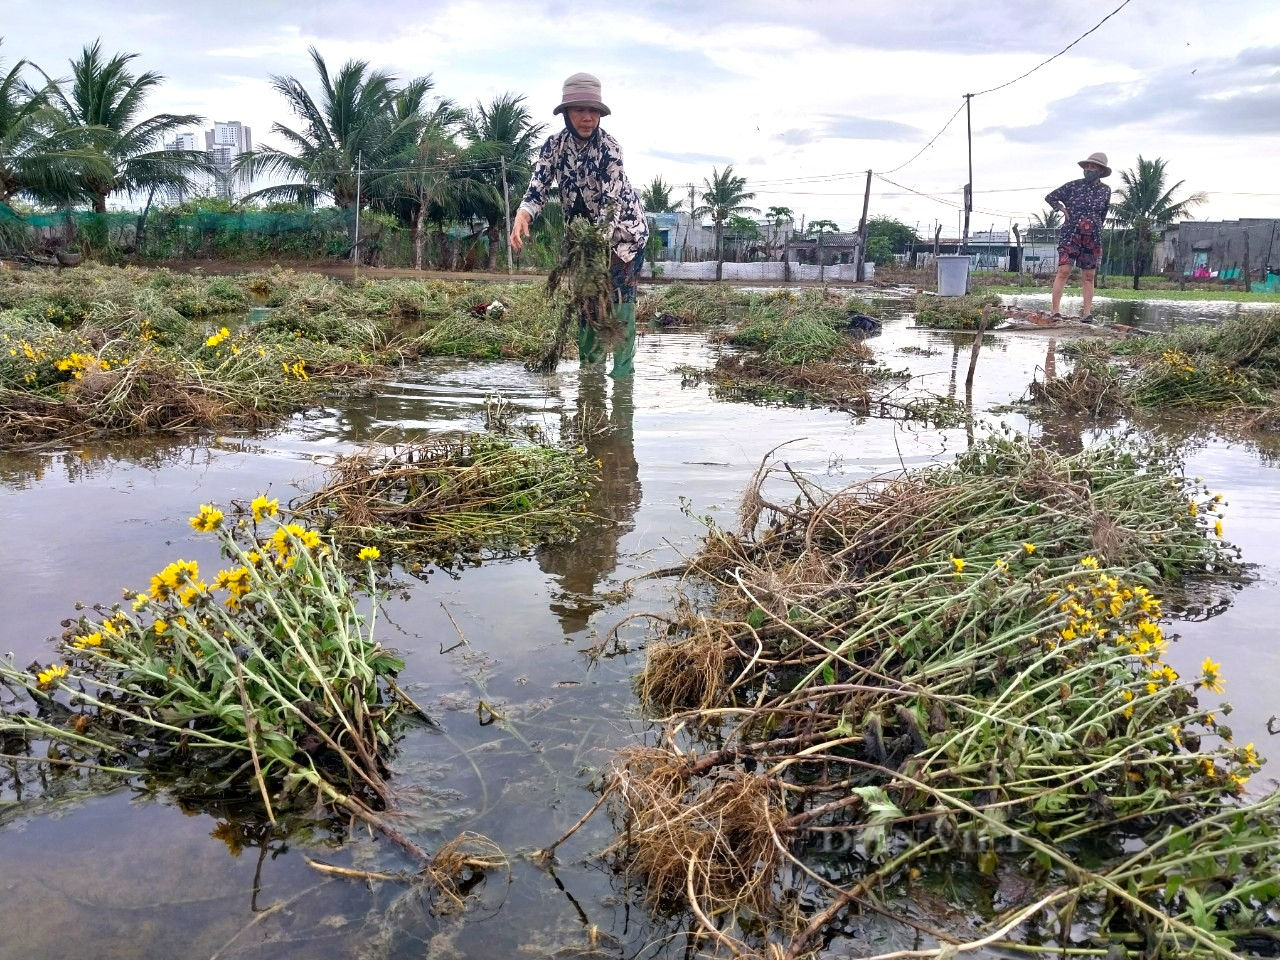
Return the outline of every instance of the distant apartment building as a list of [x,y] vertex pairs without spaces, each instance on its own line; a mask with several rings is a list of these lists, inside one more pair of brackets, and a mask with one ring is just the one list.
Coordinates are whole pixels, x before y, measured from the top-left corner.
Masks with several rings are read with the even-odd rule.
[[234,170],[234,164],[241,155],[252,150],[251,129],[238,121],[215,122],[213,129],[205,132],[205,146],[215,171],[213,187],[216,196],[233,201],[251,191],[252,179],[242,172],[237,174]]
[[[183,133],[177,135],[173,141],[164,143],[164,151],[200,151],[202,148],[195,133]],[[176,205],[185,202],[188,192],[185,188],[178,186],[171,186],[164,189],[163,196],[168,205]]]

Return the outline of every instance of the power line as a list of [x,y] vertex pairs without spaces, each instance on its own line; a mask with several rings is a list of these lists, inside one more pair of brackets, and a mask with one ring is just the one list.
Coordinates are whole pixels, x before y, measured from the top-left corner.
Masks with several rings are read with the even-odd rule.
[[905,162],[884,173],[890,174],[895,173],[913,162],[935,143],[940,136],[944,133],[959,114],[964,107],[963,102],[933,138],[928,141],[918,152]]
[[1067,52],[1098,29],[1131,2],[1131,0],[1123,0],[1122,3],[1091,28],[1070,43],[1060,51],[1018,77],[997,86],[972,94],[972,96],[980,96],[1003,89],[1024,79]]

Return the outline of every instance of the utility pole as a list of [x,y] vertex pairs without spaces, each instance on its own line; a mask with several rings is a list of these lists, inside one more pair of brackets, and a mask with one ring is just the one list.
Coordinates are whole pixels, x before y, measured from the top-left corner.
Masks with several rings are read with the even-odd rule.
[[686,233],[685,249],[683,259],[688,262],[687,249],[692,234],[695,205],[695,184],[689,183],[689,226]]
[[358,268],[359,262],[360,230],[361,181],[362,169],[362,151],[358,151],[357,160],[357,187],[355,201],[355,234],[352,253],[353,262]]
[[866,247],[866,233],[872,174],[872,170],[868,169],[867,173],[863,207],[858,229],[858,241],[855,280],[859,282],[864,281],[864,270]]
[[965,186],[964,195],[964,221],[962,233],[963,253],[967,255],[969,251],[969,235],[970,217],[973,206],[973,170],[972,147],[971,104],[973,94],[965,94],[966,117],[968,152],[968,182]]
[[509,276],[513,273],[513,266],[511,245],[509,240],[511,232],[511,220],[509,200],[509,192],[507,174],[506,159],[504,154],[501,158],[501,175],[503,191],[504,218],[507,237],[506,250],[507,267]]

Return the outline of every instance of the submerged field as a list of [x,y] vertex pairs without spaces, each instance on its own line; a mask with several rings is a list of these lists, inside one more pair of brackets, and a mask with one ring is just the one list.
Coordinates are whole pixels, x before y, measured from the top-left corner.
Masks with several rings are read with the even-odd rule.
[[[7,951],[208,957],[615,956],[821,950],[868,955],[997,937],[1057,955],[1065,923],[1074,954],[1214,951],[1208,932],[1244,931],[1215,955],[1267,953],[1276,891],[1232,878],[1276,855],[1269,836],[1213,822],[1211,809],[1268,797],[1270,689],[1280,526],[1272,435],[1201,430],[1185,412],[1167,424],[1141,421],[1140,462],[1169,468],[1165,499],[1125,478],[1132,467],[1089,450],[1137,421],[1016,406],[1051,358],[1059,375],[1071,369],[1041,335],[988,335],[970,392],[963,388],[972,335],[914,329],[909,304],[868,304],[885,324],[879,337],[832,339],[846,305],[728,297],[709,305],[666,295],[661,312],[692,316],[642,336],[635,380],[612,383],[565,364],[550,377],[524,371],[523,333],[469,310],[508,291],[449,290],[466,311],[430,313],[441,293],[370,291],[360,301],[394,303],[348,330],[351,291],[324,288],[298,341],[364,351],[380,368],[292,395],[256,433],[219,423],[198,433],[119,431],[102,439],[45,439],[0,453],[5,550],[0,558],[0,596],[16,670],[61,664],[60,620],[102,615],[74,608],[144,591],[175,559],[198,563],[206,581],[228,566],[214,536],[192,529],[200,507],[278,499],[351,561],[359,615],[370,616],[369,590],[383,598],[372,636],[402,661],[394,682],[432,721],[394,727],[384,760],[396,831],[430,856],[464,833],[484,834],[502,854],[473,847],[455,885],[403,881],[419,864],[387,835],[299,803],[267,816],[249,764],[240,790],[217,793],[152,766],[123,774],[6,760],[0,818]],[[711,845],[688,890],[664,888],[662,850],[619,847],[639,812],[693,795],[656,791],[654,773],[693,750],[700,758],[737,743],[779,743],[703,766],[707,786],[747,784],[741,799],[756,826],[791,818],[785,849],[817,876],[785,860],[774,865],[792,894],[770,903],[739,883],[734,925],[714,885],[734,860]],[[1033,603],[1035,648],[1022,646],[1008,599],[1094,590],[1101,575],[1130,592],[1106,629],[1161,632],[1158,665],[1113,643],[1081,646],[1082,619]],[[984,766],[984,736],[1036,726],[1023,757],[1067,749],[1092,782],[1061,790],[1054,771]],[[655,697],[655,665],[699,622],[722,659],[675,675],[708,681],[693,702]],[[561,503],[574,527],[518,528],[486,549],[451,539],[448,516],[528,517]],[[1163,854],[1160,897],[1136,856],[1168,829],[1174,798],[1211,822],[1186,851]],[[476,480],[500,461],[441,441],[463,432],[555,460]],[[546,860],[533,856],[573,828],[626,763],[637,778],[613,787],[605,806]],[[174,342],[203,343],[222,328],[189,306]],[[913,486],[840,489],[905,470],[959,496]],[[917,626],[944,631],[913,654],[876,646]],[[252,290],[227,337],[244,351],[255,339]],[[1105,883],[1071,886],[1105,874],[1136,902],[1105,916]],[[964,652],[981,635],[1013,645],[973,664]],[[876,620],[895,595],[913,611],[895,624]],[[845,796],[847,819],[801,816]],[[1230,839],[1248,837],[1255,859],[1231,865]],[[970,480],[939,468],[969,450]],[[801,685],[805,676],[827,691],[817,710]],[[677,578],[695,556],[711,580]],[[756,484],[755,469],[774,448],[775,471]],[[1091,836],[1127,830],[1120,852]],[[1018,435],[1048,443],[1057,454],[1033,454]],[[61,745],[56,758],[108,765]],[[1140,586],[1161,602],[1139,618]],[[1021,670],[1036,682],[998,694]],[[796,756],[813,745],[827,747],[821,761]],[[377,545],[374,570],[355,554]],[[442,531],[433,554],[418,539]],[[1060,732],[1036,717],[1062,715]],[[125,744],[110,765],[130,766]],[[872,875],[880,892],[853,889]]]

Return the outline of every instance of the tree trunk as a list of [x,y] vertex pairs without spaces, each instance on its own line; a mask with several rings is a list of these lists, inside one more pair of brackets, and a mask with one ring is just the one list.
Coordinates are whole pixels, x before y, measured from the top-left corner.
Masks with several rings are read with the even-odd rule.
[[423,229],[426,207],[426,203],[419,203],[418,207],[413,216],[411,227],[411,242],[413,250],[413,265],[415,270],[423,270],[424,233]]
[[500,241],[500,230],[497,224],[491,221],[488,226],[486,233],[488,240],[487,262],[486,269],[490,272],[495,272],[497,268],[497,258]]
[[716,277],[717,282],[722,281],[722,270],[724,261],[723,252],[723,225],[721,221],[717,221],[715,227],[715,240],[717,260]]
[[103,192],[95,193],[93,208],[95,213],[102,214],[107,212],[107,207],[106,203],[107,197],[107,193]]

